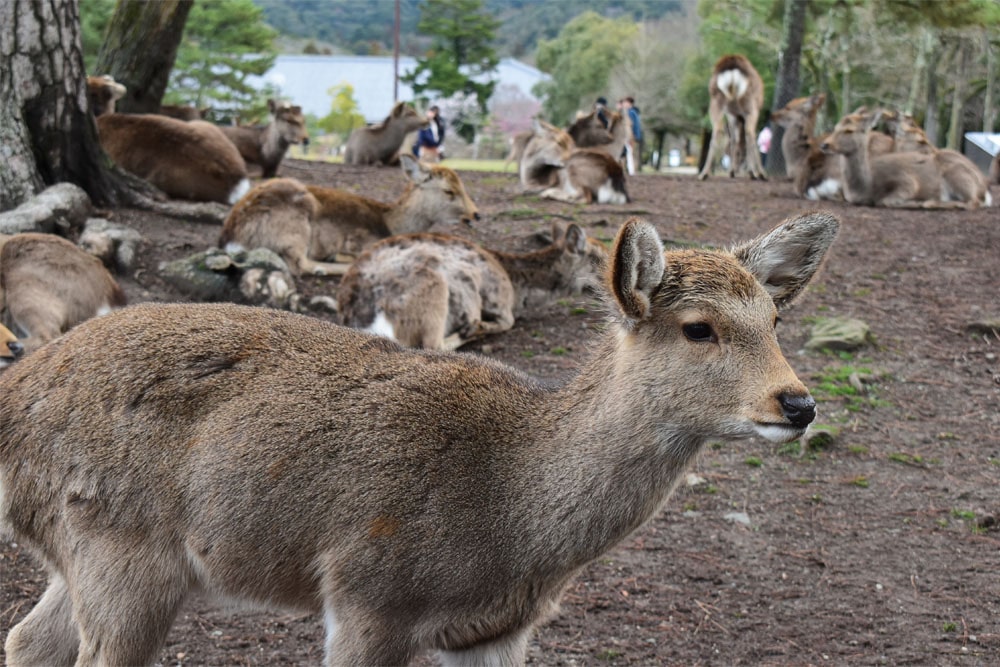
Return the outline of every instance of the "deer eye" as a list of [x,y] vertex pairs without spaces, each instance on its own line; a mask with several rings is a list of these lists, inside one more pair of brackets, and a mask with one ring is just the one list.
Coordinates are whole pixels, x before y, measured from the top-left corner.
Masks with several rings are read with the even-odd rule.
[[457,195],[454,191],[446,189],[442,192],[449,197],[453,198]]
[[715,342],[717,339],[715,333],[710,325],[703,322],[682,325],[682,330],[687,339],[693,342]]
[[781,321],[782,323],[782,318],[779,316],[775,316],[774,321],[774,328],[777,328],[777,326]]

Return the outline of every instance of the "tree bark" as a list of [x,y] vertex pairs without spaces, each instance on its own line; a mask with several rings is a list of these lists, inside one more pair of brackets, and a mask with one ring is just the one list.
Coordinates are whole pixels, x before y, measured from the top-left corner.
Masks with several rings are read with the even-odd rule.
[[[809,0],[785,0],[782,44],[779,56],[779,65],[772,105],[772,111],[780,110],[800,93],[800,62],[805,31],[806,11]],[[766,160],[766,170],[769,175],[782,176],[786,174],[786,165],[781,146],[784,128],[775,124],[772,128],[772,138]]]
[[990,39],[989,33],[983,30],[983,41],[986,54],[986,82],[984,98],[983,132],[991,134],[994,130],[994,126],[996,115],[996,104],[995,100],[996,92],[996,60],[994,46]]
[[100,148],[95,125],[89,111],[79,30],[79,14],[76,0],[6,0],[0,3],[0,98],[3,110],[0,143],[5,168],[0,170],[0,209],[5,210],[15,207],[48,185],[64,181],[77,183],[100,205],[116,202],[117,188],[108,162]]
[[126,96],[117,102],[117,110],[132,113],[154,113],[158,111],[169,80],[189,12],[194,0],[158,0],[154,2],[134,2],[119,0],[110,22],[107,35],[98,55],[94,74],[109,74],[127,89]]
[[959,64],[953,76],[954,85],[952,97],[952,104],[949,122],[949,128],[946,141],[946,148],[960,150],[964,127],[964,102],[967,79],[968,64],[970,53],[970,45],[964,38],[960,38],[957,57]]

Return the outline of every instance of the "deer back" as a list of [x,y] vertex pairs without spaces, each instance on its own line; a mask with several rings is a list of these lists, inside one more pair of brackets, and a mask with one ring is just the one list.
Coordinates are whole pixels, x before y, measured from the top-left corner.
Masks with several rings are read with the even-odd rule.
[[75,326],[88,319],[125,305],[126,299],[123,291],[101,261],[63,238],[50,234],[24,233],[5,238],[0,249],[0,294],[6,323],[24,336],[25,350],[31,351]]

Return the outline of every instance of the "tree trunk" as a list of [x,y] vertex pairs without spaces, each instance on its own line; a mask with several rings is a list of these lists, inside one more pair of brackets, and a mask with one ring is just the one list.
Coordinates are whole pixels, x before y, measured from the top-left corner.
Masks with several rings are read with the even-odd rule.
[[[782,44],[779,56],[779,65],[772,105],[772,112],[780,109],[797,96],[800,88],[800,63],[805,30],[806,9],[809,0],[785,0]],[[784,128],[776,124],[772,128],[772,138],[766,161],[767,174],[774,176],[782,176],[786,174],[786,165],[781,146]]]
[[3,0],[0,4],[0,108],[3,114],[0,124],[0,160],[5,168],[0,169],[0,211],[14,208],[48,185],[67,181],[80,185],[97,205],[115,205],[128,186],[115,172],[100,148],[95,124],[89,110],[80,36],[77,0]]
[[94,74],[107,74],[126,87],[127,93],[117,104],[117,110],[132,113],[153,113],[158,111],[174,64],[188,14],[193,4],[193,0],[159,0],[152,2],[137,2],[119,0],[108,27],[108,33],[98,55]]
[[986,73],[986,81],[984,99],[983,128],[982,132],[989,133],[994,132],[994,127],[996,112],[995,98],[996,94],[996,57],[993,43],[991,42],[989,34],[984,30],[983,37],[983,44],[985,49],[987,66]]
[[938,37],[935,33],[930,41],[931,47],[928,59],[926,90],[926,111],[924,125],[925,132],[932,145],[937,146],[939,133],[938,105],[937,64],[941,58],[942,48]]
[[952,99],[952,105],[946,144],[946,148],[960,150],[964,126],[964,101],[970,52],[970,45],[965,39],[961,38],[957,56],[959,64],[953,76],[954,85]]

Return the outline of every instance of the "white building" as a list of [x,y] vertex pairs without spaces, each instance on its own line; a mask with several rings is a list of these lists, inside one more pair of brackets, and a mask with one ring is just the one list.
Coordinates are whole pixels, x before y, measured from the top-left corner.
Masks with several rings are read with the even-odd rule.
[[[305,113],[322,117],[330,112],[332,101],[329,90],[335,86],[346,83],[351,85],[361,113],[368,122],[378,122],[384,119],[393,106],[394,82],[393,58],[380,56],[296,55],[281,55],[276,58],[273,68],[261,77],[248,77],[248,83],[258,88],[268,84],[276,87],[280,96],[302,107]],[[495,76],[498,89],[502,88],[509,93],[513,86],[530,99],[537,99],[531,92],[533,85],[550,77],[539,70],[514,59],[506,58],[500,61]],[[411,57],[399,57],[399,76],[416,69],[416,59]],[[412,101],[415,96],[411,88],[400,81],[397,98],[401,101]]]

